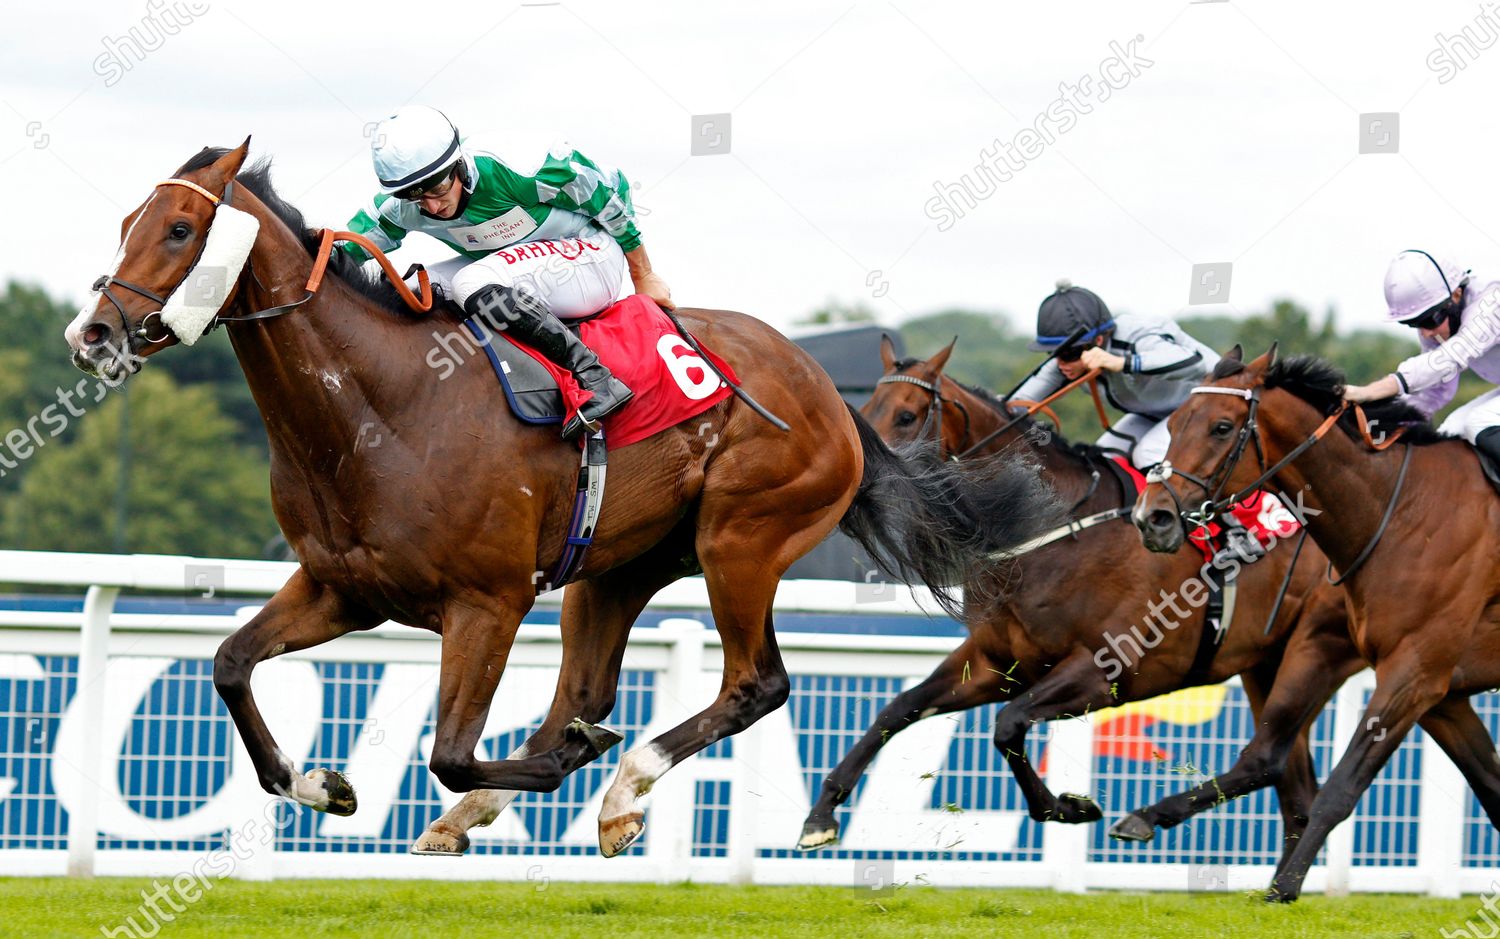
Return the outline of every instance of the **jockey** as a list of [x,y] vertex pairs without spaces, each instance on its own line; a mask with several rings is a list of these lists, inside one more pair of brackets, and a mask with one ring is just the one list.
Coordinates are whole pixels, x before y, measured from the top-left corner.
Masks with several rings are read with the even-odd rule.
[[[636,290],[672,310],[669,287],[652,269],[635,222],[628,179],[616,169],[596,164],[566,144],[555,144],[539,168],[529,172],[510,166],[492,153],[469,149],[444,113],[426,106],[404,106],[379,123],[372,138],[373,166],[381,188],[369,205],[354,216],[348,226],[386,252],[396,249],[409,231],[420,231],[446,243],[463,256],[428,268],[433,281],[468,313],[496,328],[508,329],[560,367],[568,369],[591,397],[563,429],[564,438],[572,438],[626,404],[634,394],[560,321],[592,315],[615,301],[627,265]],[[370,258],[359,246],[344,242],[342,249],[362,262]]]
[[[1422,352],[1403,361],[1395,372],[1369,384],[1346,387],[1344,397],[1352,403],[1361,403],[1404,395],[1407,401],[1429,417],[1454,399],[1462,371],[1471,370],[1490,384],[1500,383],[1500,282],[1475,280],[1468,271],[1448,258],[1412,248],[1400,253],[1389,263],[1384,284],[1389,320],[1417,328]],[[1438,428],[1442,432],[1465,438],[1482,452],[1500,461],[1500,389],[1492,389],[1453,411]]]
[[[1219,359],[1216,353],[1187,334],[1173,320],[1113,315],[1095,293],[1062,279],[1055,292],[1042,301],[1037,314],[1037,339],[1028,346],[1033,351],[1055,351],[1055,355],[1011,396],[1016,400],[1038,401],[1094,368],[1101,369],[1103,392],[1113,406],[1126,414],[1096,441],[1099,447],[1128,455],[1135,467],[1145,470],[1163,460],[1170,442],[1166,418],[1186,400],[1192,388],[1207,376]],[[1079,340],[1067,348],[1058,347],[1079,328],[1087,330]]]

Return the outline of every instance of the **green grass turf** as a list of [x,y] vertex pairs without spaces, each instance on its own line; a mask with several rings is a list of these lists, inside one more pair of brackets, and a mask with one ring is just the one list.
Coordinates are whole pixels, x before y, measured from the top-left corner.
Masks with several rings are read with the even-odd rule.
[[[1113,893],[1067,896],[1044,891],[949,889],[909,886],[881,896],[856,888],[550,883],[509,883],[353,880],[246,882],[223,880],[161,928],[160,937],[402,936],[608,937],[635,936],[891,936],[1011,936],[1104,939],[1211,937],[1298,939],[1436,936],[1461,929],[1480,907],[1477,898],[1438,900],[1395,895],[1311,896],[1292,906],[1271,906],[1245,894]],[[0,936],[101,936],[101,926],[117,927],[137,912],[142,890],[153,890],[151,880],[115,878],[81,881],[53,878],[0,879]]]

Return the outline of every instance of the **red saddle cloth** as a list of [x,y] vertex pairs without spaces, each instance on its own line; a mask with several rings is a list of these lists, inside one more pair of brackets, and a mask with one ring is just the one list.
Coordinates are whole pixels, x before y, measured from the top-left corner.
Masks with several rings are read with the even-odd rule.
[[[1230,512],[1256,539],[1265,548],[1274,540],[1284,539],[1298,531],[1300,524],[1290,510],[1279,499],[1263,490],[1259,490],[1230,508]],[[1212,523],[1205,529],[1196,529],[1188,538],[1206,559],[1211,561],[1222,527],[1217,523]],[[1137,492],[1143,491],[1146,485],[1145,476],[1125,458],[1116,456],[1111,458],[1127,472],[1137,485]]]
[[[671,321],[651,298],[638,294],[624,298],[580,326],[579,337],[617,377],[633,390],[636,396],[624,408],[604,420],[606,443],[612,449],[635,443],[704,412],[733,393],[679,335]],[[577,385],[571,373],[554,364],[532,348],[507,336],[514,344],[542,365],[557,381],[565,407],[564,423],[592,396]],[[732,382],[737,376],[725,361],[704,346],[704,352]]]

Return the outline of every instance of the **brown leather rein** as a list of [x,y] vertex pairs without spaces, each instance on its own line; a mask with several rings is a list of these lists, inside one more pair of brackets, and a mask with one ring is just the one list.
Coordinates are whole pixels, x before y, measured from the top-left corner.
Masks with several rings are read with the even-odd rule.
[[1019,405],[1026,408],[1023,412],[1013,416],[1005,423],[954,457],[957,460],[969,457],[1024,420],[1038,413],[1044,413],[1051,418],[1055,427],[1060,427],[1060,421],[1048,405],[1082,385],[1088,384],[1101,425],[1107,431],[1111,427],[1098,390],[1097,379],[1102,371],[1098,369],[1092,369],[1038,402],[1033,402],[1020,399],[1005,400],[1004,405]]

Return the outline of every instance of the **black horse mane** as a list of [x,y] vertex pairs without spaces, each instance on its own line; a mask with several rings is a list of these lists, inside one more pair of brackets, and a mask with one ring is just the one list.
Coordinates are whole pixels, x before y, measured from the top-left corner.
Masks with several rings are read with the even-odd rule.
[[[1344,372],[1331,363],[1310,353],[1277,358],[1265,375],[1265,388],[1284,390],[1317,408],[1325,416],[1334,413],[1341,406],[1346,379]],[[1400,427],[1408,428],[1401,439],[1416,445],[1425,445],[1455,438],[1439,432],[1418,409],[1397,398],[1363,404],[1362,408],[1371,423],[1388,431]],[[1245,364],[1240,360],[1222,356],[1211,375],[1211,381],[1227,378],[1245,371]],[[1337,424],[1351,438],[1360,439],[1357,421],[1351,408]]]
[[[1060,454],[1074,458],[1088,468],[1092,468],[1098,461],[1111,459],[1110,454],[1094,444],[1081,442],[1071,443],[1055,428],[1049,431],[1046,444]],[[964,390],[977,398],[1005,420],[1011,419],[1014,415],[1008,412],[1005,403],[993,392],[983,386],[963,382],[949,376],[944,376]],[[909,357],[894,362],[894,369],[898,374],[922,364],[923,360]],[[1022,417],[1017,426],[1022,435],[1035,424],[1034,417]]]
[[[320,243],[320,231],[308,227],[302,212],[282,198],[275,190],[271,181],[272,160],[264,156],[237,175],[236,181],[256,196],[269,210],[295,233],[310,256],[316,256]],[[414,314],[401,299],[395,290],[383,276],[367,272],[355,258],[335,248],[330,257],[327,269],[357,293],[385,310],[407,317],[427,314]],[[230,151],[226,148],[205,147],[179,168],[175,175],[179,176],[212,165]]]

